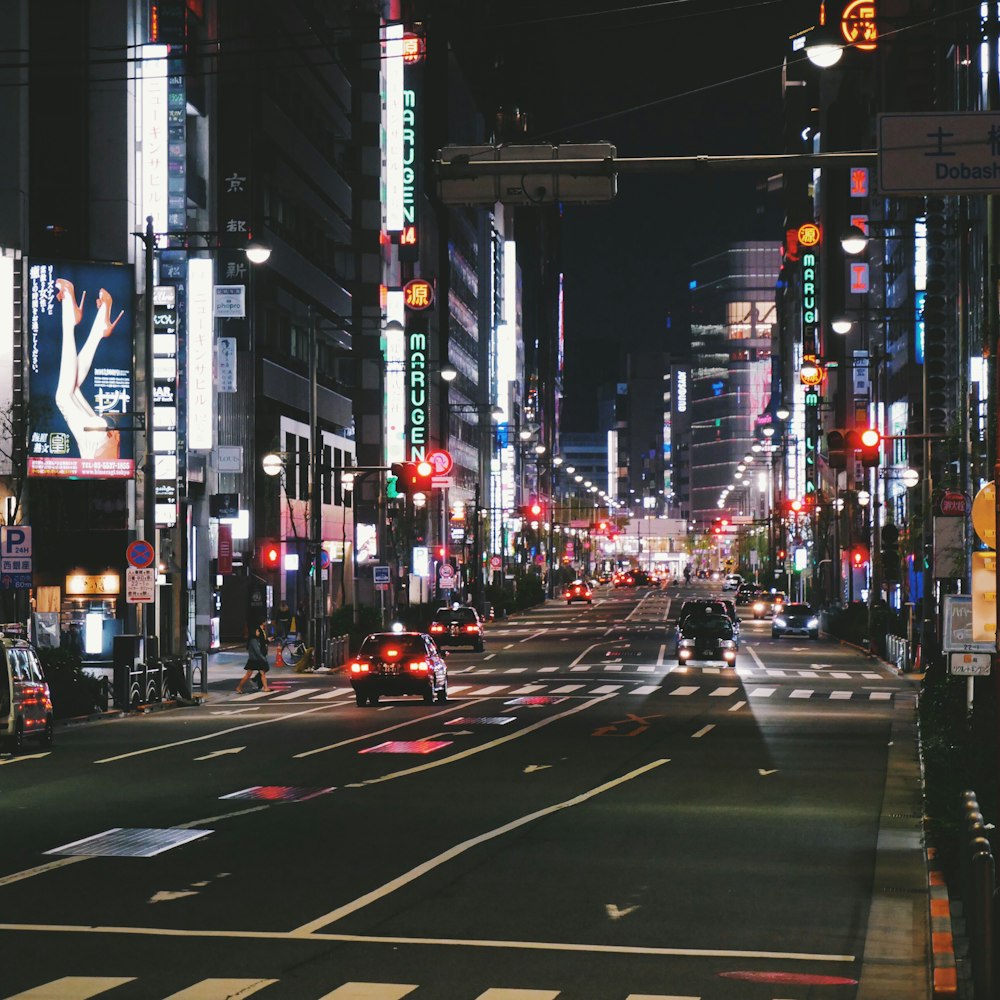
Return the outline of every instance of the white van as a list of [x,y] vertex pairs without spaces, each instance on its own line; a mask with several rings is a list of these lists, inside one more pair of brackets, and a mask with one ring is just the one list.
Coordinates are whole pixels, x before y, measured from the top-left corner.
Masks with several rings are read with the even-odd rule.
[[53,741],[53,711],[49,688],[35,649],[26,640],[2,638],[0,645],[0,747],[14,753],[20,752],[27,738],[39,739],[44,747],[51,746]]

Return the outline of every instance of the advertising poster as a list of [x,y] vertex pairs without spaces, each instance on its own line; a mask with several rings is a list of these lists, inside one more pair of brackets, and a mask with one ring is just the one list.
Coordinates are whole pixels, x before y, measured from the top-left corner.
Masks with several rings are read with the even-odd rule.
[[135,473],[132,370],[135,327],[133,271],[127,265],[33,261],[29,268],[28,323],[29,413],[28,476],[70,478],[131,478]]

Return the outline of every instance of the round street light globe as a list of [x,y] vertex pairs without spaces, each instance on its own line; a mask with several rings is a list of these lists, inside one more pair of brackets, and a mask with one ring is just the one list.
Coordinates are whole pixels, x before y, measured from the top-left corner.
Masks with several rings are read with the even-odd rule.
[[263,264],[268,260],[271,254],[271,248],[258,243],[249,243],[245,249],[245,255],[251,263],[258,264]]
[[849,333],[853,325],[852,319],[846,316],[836,316],[831,322],[831,327],[836,334],[845,335]]
[[899,477],[906,488],[913,488],[918,484],[921,476],[917,470],[910,468],[905,468]]
[[857,494],[857,502],[862,507],[867,507],[871,500],[871,496],[869,492],[865,490],[860,490]]
[[262,462],[263,471],[269,476],[277,476],[282,470],[283,466],[283,462],[280,456],[273,454],[268,454],[263,457]]
[[858,226],[851,226],[841,238],[841,245],[844,251],[850,255],[856,255],[864,251],[867,246],[869,238],[862,228]]
[[762,429],[762,432],[765,437],[769,438],[773,436],[776,430],[772,427],[768,426]]
[[787,406],[781,405],[776,411],[776,416],[779,420],[786,421],[790,415],[790,411]]

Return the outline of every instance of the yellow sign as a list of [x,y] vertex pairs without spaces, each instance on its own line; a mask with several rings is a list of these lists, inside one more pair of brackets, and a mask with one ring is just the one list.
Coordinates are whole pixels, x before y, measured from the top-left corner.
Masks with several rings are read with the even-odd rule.
[[107,596],[118,595],[120,591],[120,576],[114,573],[101,575],[89,575],[77,574],[66,577],[66,593],[70,596]]
[[990,481],[983,486],[977,494],[972,504],[971,515],[972,525],[976,534],[983,543],[992,549],[996,549],[996,498],[994,481]]
[[803,224],[798,230],[797,235],[798,241],[801,246],[809,248],[816,246],[820,243],[821,235],[821,230],[817,224],[811,222]]
[[996,619],[997,606],[996,595],[996,563],[997,553],[993,551],[981,551],[972,553],[972,642],[995,642],[997,626]]

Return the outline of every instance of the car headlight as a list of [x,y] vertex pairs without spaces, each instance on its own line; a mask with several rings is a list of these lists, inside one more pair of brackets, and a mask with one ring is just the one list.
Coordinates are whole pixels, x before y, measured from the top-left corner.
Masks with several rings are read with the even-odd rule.
[[814,629],[819,627],[819,620],[816,618],[812,618],[807,621],[807,628]]
[[734,640],[723,640],[720,644],[721,648],[725,650],[730,650],[735,649],[736,645]]
[[753,606],[754,612],[760,612],[764,611],[766,606],[763,602],[756,602]]
[[774,620],[774,625],[778,626],[783,628],[787,626],[787,623],[785,619],[781,617],[776,617]]
[[686,649],[694,648],[695,644],[694,640],[688,639],[681,639],[679,643],[679,648]]

